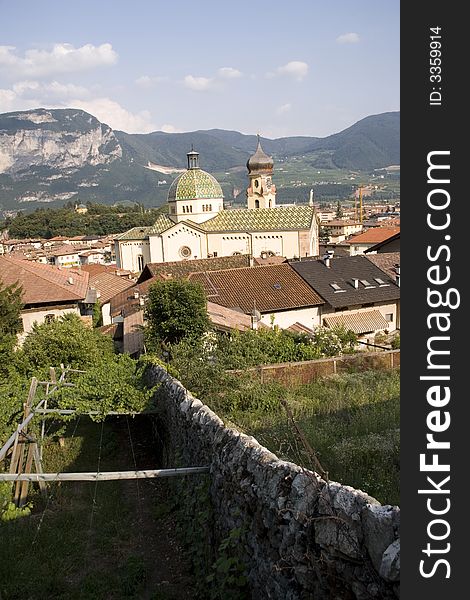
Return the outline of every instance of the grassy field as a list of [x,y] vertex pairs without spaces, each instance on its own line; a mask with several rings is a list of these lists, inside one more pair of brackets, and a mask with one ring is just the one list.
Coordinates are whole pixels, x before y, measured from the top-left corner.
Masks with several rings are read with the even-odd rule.
[[[33,508],[31,516],[0,524],[0,600],[118,600],[126,598],[157,600],[184,600],[192,598],[193,585],[185,557],[174,536],[174,516],[166,514],[165,481],[65,482],[50,486],[49,501],[43,501],[38,494],[32,496]],[[96,471],[100,459],[100,470],[134,470],[133,450],[139,468],[156,468],[149,451],[149,441],[145,439],[145,424],[129,418],[130,436],[125,419],[95,423],[83,416],[79,422],[71,422],[64,437],[64,447],[52,439],[44,450],[44,468],[45,472],[72,471]]]
[[279,385],[264,385],[253,383],[247,385],[243,391],[229,392],[223,403],[224,408],[213,406],[225,420],[257,438],[260,443],[281,457],[290,460],[308,468],[314,468],[311,455],[305,448],[281,402],[286,401],[295,421],[316,453],[323,468],[328,474],[330,479],[362,490],[378,499],[383,504],[399,505],[399,456],[400,448],[399,371],[368,371],[364,372],[331,376],[310,384],[287,389]]

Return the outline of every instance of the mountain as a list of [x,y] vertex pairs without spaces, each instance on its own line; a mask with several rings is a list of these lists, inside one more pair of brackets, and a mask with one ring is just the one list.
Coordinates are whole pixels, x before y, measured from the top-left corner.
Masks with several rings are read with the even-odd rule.
[[[111,204],[126,200],[156,206],[165,202],[168,188],[178,169],[186,168],[186,151],[193,146],[200,152],[200,167],[212,172],[235,172],[234,178],[220,181],[225,192],[232,193],[234,187],[243,186],[246,178],[245,162],[256,147],[256,136],[218,129],[171,134],[162,132],[143,134],[130,134],[112,129],[86,112],[76,109],[39,109],[0,114],[0,211],[36,207],[45,203],[60,204],[70,200],[79,202],[94,201]],[[262,138],[263,148],[276,159],[288,160],[300,157],[312,167],[353,169],[366,171],[399,163],[399,113],[386,113],[365,118],[342,132],[323,138],[303,136],[281,138],[273,140]]]

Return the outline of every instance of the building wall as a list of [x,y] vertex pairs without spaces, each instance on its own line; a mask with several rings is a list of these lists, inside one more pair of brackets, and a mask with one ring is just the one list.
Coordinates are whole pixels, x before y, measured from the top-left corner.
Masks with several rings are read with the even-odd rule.
[[285,311],[280,311],[272,313],[267,313],[262,315],[261,322],[268,326],[271,326],[272,314],[274,317],[273,324],[281,329],[286,329],[295,323],[298,322],[312,329],[320,325],[321,323],[319,307],[308,307]]
[[351,243],[350,246],[350,256],[354,256],[356,255],[363,254],[365,250],[369,248],[374,245],[376,244],[372,243],[359,243],[355,244]]
[[80,259],[78,254],[71,253],[70,255],[63,255],[54,257],[54,262],[55,266],[67,267],[80,266]]
[[178,222],[186,220],[190,220],[196,223],[201,223],[215,217],[223,208],[223,198],[218,198],[214,199],[206,199],[180,200],[169,203],[169,213],[173,220]]
[[46,315],[52,315],[56,318],[63,316],[63,315],[72,313],[80,316],[80,311],[77,305],[72,305],[69,307],[53,307],[35,310],[29,309],[21,312],[21,316],[23,325],[23,332],[19,336],[19,342],[21,345],[28,333],[32,332],[32,327],[34,323],[41,324],[45,322]]
[[[187,259],[194,259],[207,258],[207,247],[206,234],[181,223],[167,232],[162,233],[163,243],[163,262],[177,261]],[[188,249],[189,254],[185,254],[183,249]],[[152,262],[156,262],[152,258]]]
[[148,240],[117,240],[116,243],[117,246],[116,251],[116,260],[118,268],[124,269],[134,272],[138,272],[142,270],[139,266],[139,262],[138,257],[139,255],[143,256],[144,265],[151,261],[150,250],[150,245]]

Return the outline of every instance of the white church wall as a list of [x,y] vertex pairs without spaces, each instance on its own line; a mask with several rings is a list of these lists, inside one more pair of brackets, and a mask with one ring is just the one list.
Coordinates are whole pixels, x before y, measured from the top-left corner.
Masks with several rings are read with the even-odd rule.
[[236,254],[251,254],[251,245],[250,236],[246,233],[212,233],[208,235],[208,253],[214,255],[219,256],[230,256]]
[[[150,245],[148,240],[133,240],[128,241],[118,241],[116,251],[117,267],[134,272],[140,272],[147,263],[151,262],[150,249]],[[139,257],[143,257],[140,260]]]
[[182,224],[162,234],[163,238],[163,262],[177,261],[186,259],[207,258],[207,249],[206,234],[197,231],[185,225]]

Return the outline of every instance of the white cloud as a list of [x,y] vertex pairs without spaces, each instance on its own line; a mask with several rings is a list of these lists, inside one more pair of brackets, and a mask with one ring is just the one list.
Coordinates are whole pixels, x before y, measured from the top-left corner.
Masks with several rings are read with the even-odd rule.
[[350,33],[346,33],[341,35],[336,38],[336,42],[340,44],[358,43],[360,41],[360,37],[357,33],[351,32]]
[[272,78],[276,76],[286,76],[291,77],[297,81],[301,81],[304,79],[308,72],[309,67],[307,63],[302,61],[291,61],[286,64],[277,68],[275,72],[270,72],[266,74],[266,78]]
[[190,89],[197,91],[204,91],[212,87],[213,83],[213,79],[204,77],[196,77],[192,75],[187,75],[184,79],[184,85]]
[[0,68],[13,76],[42,77],[60,73],[68,73],[93,69],[97,67],[114,65],[119,57],[108,42],[97,46],[87,44],[78,48],[66,43],[54,44],[51,50],[33,49],[27,50],[22,57],[15,52],[15,46],[0,46]]
[[242,77],[242,72],[235,68],[229,67],[223,67],[219,69],[218,70],[218,76],[225,79],[233,79]]
[[85,97],[89,96],[89,92],[86,88],[72,84],[65,84],[55,81],[47,83],[41,83],[37,81],[26,80],[15,83],[12,87],[13,92],[18,96],[24,99],[30,98],[32,99],[41,98],[43,102],[48,98],[64,99],[69,98],[74,96]]
[[9,112],[16,109],[14,109],[14,106],[16,95],[13,90],[5,89],[0,89],[0,112]]
[[75,99],[71,99],[66,106],[81,109],[93,115],[101,121],[109,125],[111,128],[121,130],[130,133],[149,133],[157,129],[151,118],[150,112],[146,110],[136,113],[132,113],[124,108],[118,103],[108,98],[96,98],[91,100]]
[[135,80],[135,83],[140,87],[146,88],[150,88],[169,79],[167,77],[159,76],[153,76],[143,75]]
[[286,113],[290,111],[292,107],[292,104],[290,103],[286,103],[280,106],[276,109],[276,113],[277,115],[281,115]]
[[170,124],[163,124],[160,129],[160,131],[167,133],[181,133],[184,131]]
[[43,84],[36,81],[23,81],[15,84],[12,89],[0,89],[0,112],[28,110],[40,107],[49,108],[74,108],[81,109],[91,114],[114,129],[118,129],[131,133],[148,133],[157,129],[151,118],[150,112],[145,110],[135,113],[130,112],[115,101],[107,97],[91,98],[88,89],[71,84],[64,85],[54,81],[47,84]]

